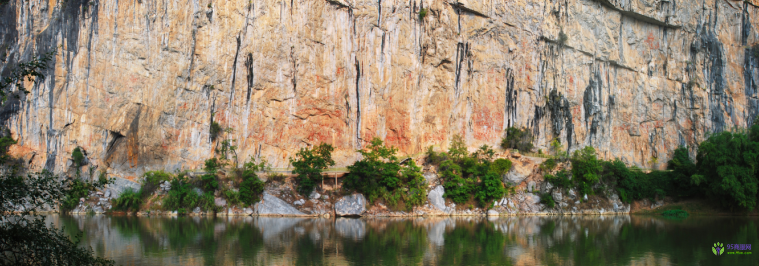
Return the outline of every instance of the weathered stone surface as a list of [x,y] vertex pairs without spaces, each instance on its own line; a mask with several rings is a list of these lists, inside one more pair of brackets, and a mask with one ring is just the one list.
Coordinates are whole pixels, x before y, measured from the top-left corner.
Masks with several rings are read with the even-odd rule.
[[113,198],[118,198],[122,193],[128,189],[132,189],[133,191],[137,191],[141,188],[140,184],[123,178],[115,177],[113,183],[107,185],[108,191],[112,192],[111,193]]
[[[10,153],[30,160],[33,167],[63,173],[76,145],[86,150],[90,164],[121,178],[134,180],[147,170],[198,169],[219,142],[208,135],[211,121],[236,129],[225,137],[236,141],[240,158],[255,155],[283,168],[300,147],[326,142],[335,146],[334,159],[343,167],[358,158],[356,151],[377,135],[404,154],[418,154],[431,144],[446,148],[452,136],[460,133],[471,150],[483,144],[497,145],[506,127],[528,127],[535,135],[535,146],[546,151],[551,140],[557,137],[570,152],[592,144],[603,158],[619,158],[629,164],[647,167],[651,157],[667,158],[678,145],[693,147],[709,133],[749,124],[759,112],[759,93],[753,85],[759,77],[759,58],[750,50],[759,40],[756,0],[748,2],[709,0],[696,4],[675,1],[589,0],[548,1],[538,0],[501,1],[485,0],[378,1],[372,0],[306,1],[244,0],[216,1],[210,8],[203,4],[177,5],[135,1],[101,0],[85,9],[86,0],[59,6],[55,1],[10,1],[2,10],[0,47],[4,47],[0,73],[33,55],[58,49],[46,81],[32,87],[28,97],[10,102],[12,113],[2,117],[20,143]],[[415,14],[421,6],[431,10],[422,22]],[[520,183],[524,176],[514,172],[507,179]]]
[[366,204],[366,200],[362,194],[357,193],[349,196],[345,196],[340,199],[334,206],[335,210],[335,214],[339,216],[359,216],[363,214],[366,210],[365,206]]
[[552,196],[554,200],[554,201],[558,202],[563,201],[563,197],[561,191],[559,190],[555,190],[552,192]]
[[430,204],[439,210],[445,212],[447,212],[447,208],[445,205],[445,201],[443,197],[444,193],[445,193],[444,189],[442,185],[438,185],[433,189],[428,192],[428,200]]
[[272,195],[265,191],[261,202],[257,203],[254,207],[255,212],[260,215],[306,215],[295,208],[284,201]]

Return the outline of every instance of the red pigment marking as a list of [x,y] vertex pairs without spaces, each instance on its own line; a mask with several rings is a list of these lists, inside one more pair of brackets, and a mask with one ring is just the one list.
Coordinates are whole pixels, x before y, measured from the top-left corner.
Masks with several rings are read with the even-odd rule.
[[656,41],[654,36],[653,33],[649,33],[649,34],[646,40],[644,41],[648,44],[650,49],[659,49],[659,43]]
[[570,84],[574,84],[574,81],[572,76],[570,76],[569,79]]

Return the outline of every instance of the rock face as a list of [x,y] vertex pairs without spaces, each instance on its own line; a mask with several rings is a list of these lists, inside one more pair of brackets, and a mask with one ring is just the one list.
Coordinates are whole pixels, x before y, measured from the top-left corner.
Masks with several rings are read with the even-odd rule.
[[444,193],[445,193],[444,189],[442,185],[439,185],[427,193],[429,194],[427,195],[429,203],[436,208],[441,211],[445,212],[449,211],[445,205],[445,201],[443,197]]
[[[406,154],[421,153],[429,144],[447,146],[453,134],[461,134],[470,148],[497,144],[507,126],[526,127],[534,134],[536,147],[545,150],[555,137],[571,151],[591,144],[606,158],[617,157],[630,164],[649,167],[650,157],[665,158],[679,145],[694,147],[708,133],[749,124],[759,112],[759,95],[754,85],[759,77],[759,58],[752,48],[757,42],[759,25],[757,1],[707,0],[694,4],[684,1],[571,0],[563,1],[429,0],[391,1],[361,0],[269,0],[191,1],[186,4],[149,1],[68,1],[65,6],[52,1],[10,1],[0,7],[0,73],[7,74],[16,63],[58,49],[45,81],[30,87],[29,95],[8,101],[0,118],[19,142],[10,152],[31,161],[32,166],[63,173],[75,147],[82,146],[90,163],[113,175],[132,180],[147,171],[198,168],[221,139],[235,139],[240,158],[261,157],[281,168],[304,145],[325,142],[336,146],[334,156],[340,167],[356,160],[356,151],[376,135]],[[213,141],[208,130],[213,122],[236,130]],[[417,15],[421,7],[430,10],[424,18]]]
[[339,216],[359,216],[363,214],[366,210],[366,200],[362,194],[352,194],[354,195],[346,196],[342,197],[334,206],[335,214]]
[[254,206],[255,213],[261,215],[280,215],[289,216],[306,215],[284,201],[264,191],[263,200]]

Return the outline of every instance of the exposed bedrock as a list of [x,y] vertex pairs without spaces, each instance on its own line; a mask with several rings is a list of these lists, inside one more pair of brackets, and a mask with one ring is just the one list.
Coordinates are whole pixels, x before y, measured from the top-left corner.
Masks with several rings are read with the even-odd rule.
[[[43,1],[12,0],[0,6],[0,73],[7,74],[15,64],[52,50],[58,51],[46,80],[30,87],[31,94],[0,107],[0,119],[20,142],[11,150],[39,169],[46,168],[62,174],[70,170],[71,151],[78,145],[86,151],[90,166],[132,181],[147,170],[197,169],[223,138],[236,140],[239,159],[263,158],[282,168],[299,148],[324,142],[334,145],[338,167],[353,163],[359,156],[356,152],[376,135],[406,154],[418,154],[431,144],[445,149],[453,135],[461,134],[470,148],[497,144],[508,126],[529,128],[536,137],[536,148],[546,150],[554,137],[572,151],[592,144],[604,158],[619,158],[630,164],[649,167],[653,157],[664,159],[679,145],[688,145],[692,153],[707,133],[747,126],[759,112],[759,62],[757,1],[707,0],[546,0],[495,1],[491,0],[429,0],[387,1],[363,0],[141,1],[91,0]],[[209,131],[212,121],[234,130],[213,141]],[[429,10],[420,18],[421,8]]]

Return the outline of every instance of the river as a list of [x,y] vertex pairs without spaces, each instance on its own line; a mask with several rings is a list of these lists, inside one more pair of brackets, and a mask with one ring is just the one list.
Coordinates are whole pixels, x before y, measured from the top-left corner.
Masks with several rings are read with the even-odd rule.
[[[360,219],[244,217],[206,218],[198,217],[132,217],[95,215],[88,216],[49,215],[46,219],[72,236],[82,232],[81,245],[91,247],[97,255],[115,260],[118,265],[416,265],[759,265],[759,256],[757,252],[759,219],[740,217],[690,217],[686,219],[669,219],[651,216],[534,216],[487,218],[413,218],[409,219],[375,218]],[[752,254],[730,254],[714,255],[711,248],[717,241],[726,244],[752,244]]]

